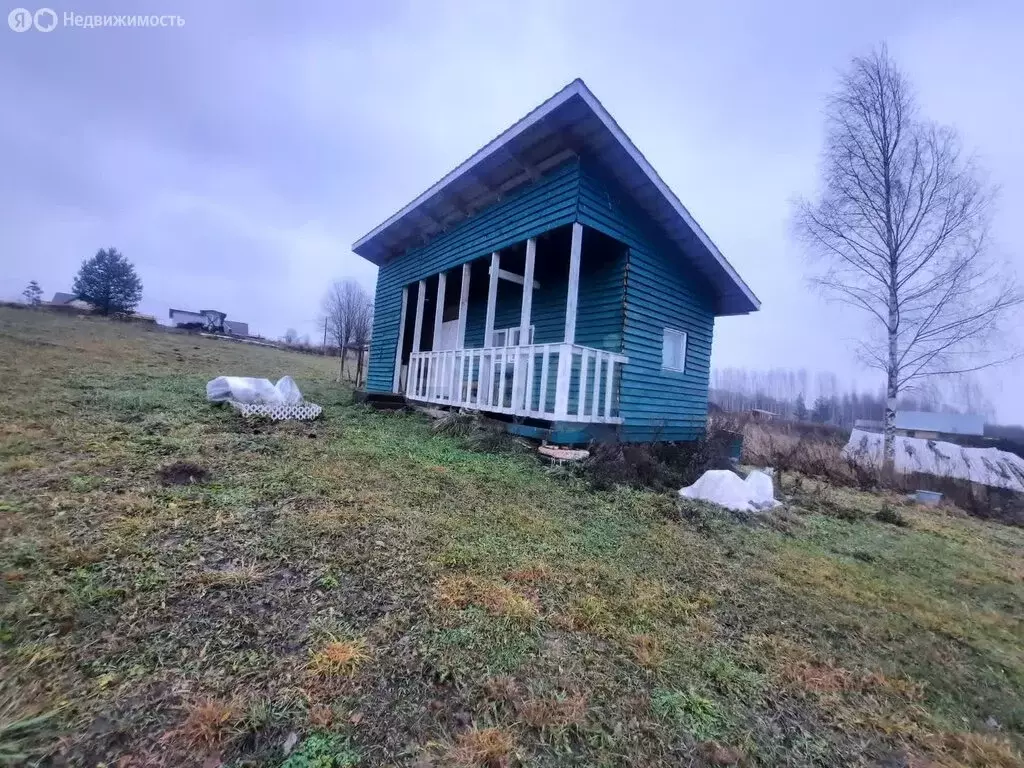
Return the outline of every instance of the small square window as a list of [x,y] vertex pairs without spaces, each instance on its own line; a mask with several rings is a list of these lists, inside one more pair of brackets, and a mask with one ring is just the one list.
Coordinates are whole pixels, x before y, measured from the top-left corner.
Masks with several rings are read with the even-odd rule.
[[687,333],[669,328],[665,328],[663,334],[663,358],[662,365],[665,370],[681,372],[685,370],[685,364],[687,341]]
[[[521,328],[517,326],[512,328],[495,330],[492,336],[492,347],[511,347],[520,346],[521,332]],[[534,337],[535,325],[529,326],[529,340],[528,344],[534,344]]]

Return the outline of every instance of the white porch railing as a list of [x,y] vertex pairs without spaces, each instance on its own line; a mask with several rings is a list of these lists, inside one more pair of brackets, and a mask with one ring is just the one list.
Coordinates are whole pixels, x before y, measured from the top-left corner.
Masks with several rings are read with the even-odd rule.
[[618,383],[622,365],[629,360],[624,355],[573,344],[558,343],[504,347],[415,352],[410,357],[406,395],[413,400],[547,420],[598,423],[622,423],[618,411]]

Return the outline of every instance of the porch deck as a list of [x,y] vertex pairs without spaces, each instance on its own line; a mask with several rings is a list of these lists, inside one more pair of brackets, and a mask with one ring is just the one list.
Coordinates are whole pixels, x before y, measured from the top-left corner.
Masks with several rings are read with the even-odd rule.
[[628,360],[625,355],[564,342],[560,343],[413,352],[410,357],[405,395],[413,401],[477,409],[486,412],[553,421],[616,424],[623,423],[618,408],[618,391],[621,368]]

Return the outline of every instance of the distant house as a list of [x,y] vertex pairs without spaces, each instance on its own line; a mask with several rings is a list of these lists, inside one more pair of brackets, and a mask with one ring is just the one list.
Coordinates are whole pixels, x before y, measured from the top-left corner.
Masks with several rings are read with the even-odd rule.
[[753,421],[767,422],[775,420],[779,417],[778,413],[763,409],[751,408],[747,411]]
[[352,246],[355,253],[379,267],[367,390],[371,398],[403,394],[407,400],[483,411],[505,420],[510,431],[560,442],[578,442],[615,433],[624,442],[695,440],[705,433],[711,339],[716,318],[756,312],[760,302],[586,85],[576,79]]
[[180,327],[192,325],[205,324],[205,318],[198,312],[176,309],[169,309],[169,318],[173,326]]
[[[930,439],[946,439],[966,436],[979,437],[984,435],[984,417],[980,415],[913,411],[897,411],[895,419],[896,434],[901,436]],[[857,420],[854,428],[870,431],[882,431],[884,425],[882,421]]]
[[171,308],[169,312],[169,319],[174,327],[201,327],[205,330],[212,332],[218,332],[241,336],[248,336],[248,324],[240,321],[226,321],[227,314],[217,310],[205,309],[198,312]]
[[63,292],[55,292],[49,303],[52,306],[60,306],[73,307],[79,309],[92,309],[92,304],[77,298],[74,294]]

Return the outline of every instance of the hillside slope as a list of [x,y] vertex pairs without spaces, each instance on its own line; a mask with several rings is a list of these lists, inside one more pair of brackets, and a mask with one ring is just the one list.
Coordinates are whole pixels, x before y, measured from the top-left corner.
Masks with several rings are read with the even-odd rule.
[[[95,320],[0,308],[0,656],[0,727],[43,712],[52,716],[17,733],[0,730],[0,747],[16,740],[44,763],[143,765],[280,765],[294,743],[288,765],[924,765],[1019,766],[1024,719],[1024,531],[915,507],[901,508],[909,527],[886,526],[870,517],[884,499],[810,485],[802,507],[759,527],[662,495],[625,489],[597,492],[572,474],[544,469],[530,453],[478,454],[459,439],[437,436],[420,416],[378,413],[350,403],[349,392],[333,382],[334,361]],[[218,373],[277,377],[287,372],[326,413],[314,424],[252,424],[204,402],[204,383]]]

